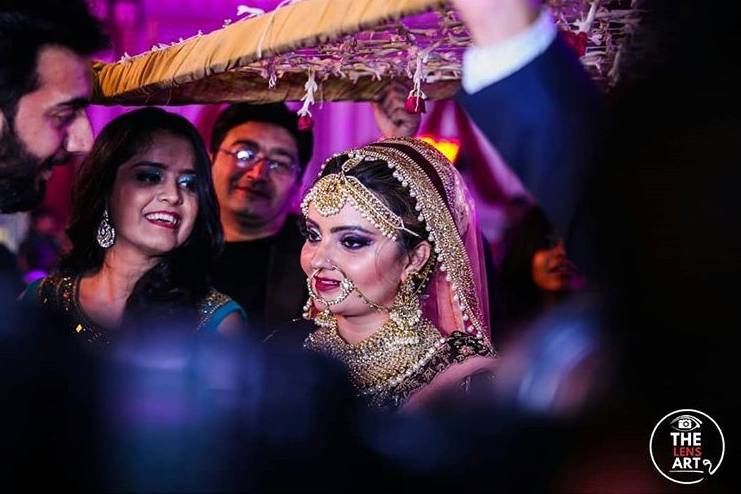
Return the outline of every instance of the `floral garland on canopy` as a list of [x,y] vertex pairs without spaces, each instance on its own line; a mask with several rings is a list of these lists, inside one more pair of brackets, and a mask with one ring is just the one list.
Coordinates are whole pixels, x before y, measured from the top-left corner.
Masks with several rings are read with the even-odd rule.
[[[463,52],[471,43],[471,37],[461,20],[446,2],[420,2],[429,12],[382,20],[370,26],[361,26],[349,33],[315,35],[311,41],[287,50],[271,50],[269,46],[278,15],[283,19],[307,13],[299,10],[300,4],[317,3],[323,0],[286,0],[269,13],[240,4],[236,20],[226,19],[222,29],[206,35],[200,32],[193,37],[170,44],[161,44],[142,54],[132,57],[125,55],[117,64],[98,64],[95,68],[98,76],[96,102],[104,104],[176,104],[244,101],[263,102],[287,100],[304,102],[298,114],[310,118],[312,104],[327,100],[370,100],[375,98],[390,80],[406,80],[411,88],[407,108],[411,111],[424,111],[424,100],[448,98],[458,89],[462,73]],[[609,89],[618,82],[625,43],[633,36],[640,19],[639,0],[548,0],[548,5],[565,39],[574,49],[589,72],[600,85]],[[252,21],[259,34],[255,54],[218,67],[207,67],[194,73],[169,73],[153,83],[123,90],[117,88],[130,79],[144,80],[143,75],[155,73],[168,63],[167,51],[182,57],[181,51],[205,37],[221,36],[225,30]],[[131,65],[140,65],[134,74],[127,71]],[[334,0],[332,7],[340,7],[340,1]]]

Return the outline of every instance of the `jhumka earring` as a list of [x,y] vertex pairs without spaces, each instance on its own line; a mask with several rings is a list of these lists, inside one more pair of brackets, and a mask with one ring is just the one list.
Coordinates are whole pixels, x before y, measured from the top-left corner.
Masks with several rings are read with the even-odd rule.
[[116,237],[116,233],[114,228],[110,223],[107,208],[104,212],[103,216],[97,230],[96,238],[98,243],[102,248],[107,249],[114,245]]
[[320,311],[313,308],[313,300],[310,296],[303,308],[303,313],[302,315],[304,319],[313,321],[318,326],[324,328],[331,328],[336,326],[336,317],[326,308]]
[[390,319],[403,328],[410,329],[414,329],[421,319],[422,313],[420,306],[420,301],[418,295],[418,291],[413,280],[417,273],[412,273],[400,286],[389,314]]

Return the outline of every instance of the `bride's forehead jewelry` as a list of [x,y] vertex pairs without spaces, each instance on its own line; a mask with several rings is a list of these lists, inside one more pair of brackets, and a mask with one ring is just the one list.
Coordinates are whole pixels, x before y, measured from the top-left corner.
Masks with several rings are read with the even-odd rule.
[[382,232],[384,236],[394,240],[398,240],[398,231],[405,231],[416,237],[420,236],[406,227],[401,217],[392,211],[372,192],[355,177],[345,174],[366,158],[362,154],[354,153],[342,166],[340,172],[327,175],[321,178],[310,190],[304,198],[301,204],[302,211],[305,217],[308,217],[309,205],[313,203],[314,207],[319,214],[325,217],[337,214],[348,201],[362,216]]

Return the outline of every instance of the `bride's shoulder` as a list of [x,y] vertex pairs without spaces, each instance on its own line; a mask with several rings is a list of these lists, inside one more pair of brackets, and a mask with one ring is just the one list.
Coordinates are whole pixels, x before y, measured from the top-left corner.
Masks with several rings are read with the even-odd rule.
[[445,396],[462,392],[466,393],[476,388],[480,388],[482,383],[486,386],[493,381],[497,363],[497,357],[486,340],[460,332],[455,332],[448,336],[441,350],[445,355],[446,364],[427,385],[421,388],[411,396],[404,407],[407,411],[422,408],[431,402]]

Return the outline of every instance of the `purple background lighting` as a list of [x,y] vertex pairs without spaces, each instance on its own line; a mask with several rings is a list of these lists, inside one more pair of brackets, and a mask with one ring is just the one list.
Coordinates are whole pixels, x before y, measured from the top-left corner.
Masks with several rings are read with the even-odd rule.
[[[98,0],[92,3],[93,9],[109,28],[113,41],[112,49],[96,57],[106,61],[118,60],[124,53],[134,55],[147,50],[157,43],[167,43],[192,36],[200,30],[205,33],[221,27],[226,19],[236,20],[237,6],[242,4],[270,11],[281,2],[274,0],[253,0],[246,2],[234,0]],[[440,140],[450,140],[461,143],[456,163],[468,180],[478,204],[482,228],[496,255],[498,241],[510,215],[511,198],[526,195],[518,179],[503,164],[497,154],[453,101],[429,102],[419,133]],[[306,178],[308,182],[312,180],[319,165],[325,158],[337,152],[374,141],[380,137],[369,103],[334,102],[315,105],[311,110],[315,121],[315,151]],[[69,204],[69,192],[74,172],[69,166],[55,169],[45,203],[62,221],[66,220]],[[208,143],[211,125],[223,105],[188,105],[166,108],[186,117],[198,127]],[[92,106],[89,111],[95,134],[99,133],[107,122],[131,108]],[[299,104],[290,104],[297,109]]]

